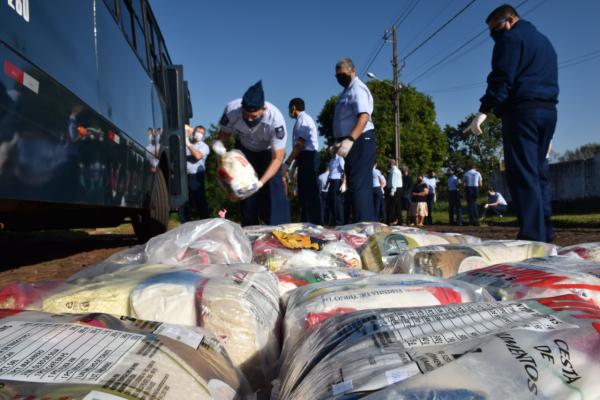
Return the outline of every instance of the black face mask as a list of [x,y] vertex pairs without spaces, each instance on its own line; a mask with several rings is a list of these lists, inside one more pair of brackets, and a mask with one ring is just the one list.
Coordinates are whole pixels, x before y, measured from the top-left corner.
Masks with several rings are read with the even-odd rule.
[[352,80],[352,79],[351,75],[342,73],[339,73],[335,75],[338,83],[345,88],[348,87]]
[[263,117],[262,116],[258,118],[257,118],[252,121],[249,121],[245,119],[243,119],[245,123],[249,128],[253,128],[258,125],[262,121]]
[[503,36],[506,31],[505,29],[500,29],[502,30],[494,30],[490,32],[490,35],[495,42],[496,42]]

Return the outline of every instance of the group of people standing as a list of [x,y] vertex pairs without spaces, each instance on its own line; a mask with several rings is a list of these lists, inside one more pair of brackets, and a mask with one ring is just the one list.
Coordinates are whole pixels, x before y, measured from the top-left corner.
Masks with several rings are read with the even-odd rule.
[[[333,139],[327,171],[319,176],[320,152],[315,121],[306,113],[304,100],[293,98],[288,105],[288,115],[296,120],[293,130],[293,150],[285,160],[287,132],[283,116],[277,107],[265,100],[261,81],[250,87],[241,99],[234,100],[227,105],[219,123],[218,140],[212,145],[223,149],[230,145],[231,136],[235,137],[235,147],[243,152],[259,176],[258,192],[241,202],[242,225],[268,224],[273,225],[291,222],[290,206],[286,194],[290,167],[296,163],[301,220],[317,224],[336,224],[381,220],[390,223],[402,223],[402,210],[409,210],[410,222],[420,225],[432,222],[432,209],[435,201],[437,180],[433,171],[426,176],[419,176],[414,186],[408,179],[408,171],[400,175],[398,166],[392,161],[386,178],[375,166],[376,135],[372,118],[373,98],[368,88],[358,77],[352,60],[345,58],[335,64],[335,78],[343,89],[336,102],[333,119]],[[504,5],[494,10],[486,20],[495,45],[486,94],[482,98],[479,112],[466,130],[479,134],[488,113],[492,111],[502,119],[504,151],[507,170],[507,179],[521,228],[518,238],[551,242],[554,236],[550,222],[547,151],[556,123],[556,107],[558,92],[556,53],[549,41],[528,22],[521,20],[513,6]],[[198,128],[187,134],[188,174],[190,187],[202,187],[203,165],[201,161],[210,151],[198,142],[204,131]],[[477,196],[483,184],[480,173],[473,169],[463,175],[470,223],[478,224]],[[448,182],[451,223],[462,223],[458,178],[453,175]],[[490,189],[486,210],[506,205],[502,196]]]

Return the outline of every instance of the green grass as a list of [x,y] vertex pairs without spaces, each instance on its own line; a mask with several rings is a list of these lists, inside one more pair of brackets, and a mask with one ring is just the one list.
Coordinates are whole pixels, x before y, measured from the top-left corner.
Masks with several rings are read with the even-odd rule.
[[[600,228],[600,213],[596,212],[584,213],[579,209],[576,213],[562,213],[551,216],[552,221],[555,227],[562,228]],[[448,202],[441,201],[434,204],[433,219],[434,224],[449,224],[448,207]],[[490,217],[486,218],[485,223],[489,225],[498,226],[518,226],[518,222],[516,216],[508,214],[502,218],[496,217]],[[466,211],[466,205],[464,201],[462,202],[463,210],[463,222],[469,219]],[[482,205],[486,199],[482,199],[477,203]]]

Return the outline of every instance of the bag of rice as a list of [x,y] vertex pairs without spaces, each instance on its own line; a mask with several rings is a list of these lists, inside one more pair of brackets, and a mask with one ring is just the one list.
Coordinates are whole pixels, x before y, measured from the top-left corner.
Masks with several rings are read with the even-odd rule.
[[241,200],[249,197],[259,190],[259,179],[253,167],[241,151],[237,150],[232,150],[221,154],[217,153],[220,157],[220,165],[217,171],[218,180],[220,184],[228,193],[236,198]]
[[558,255],[570,255],[578,257],[583,259],[600,262],[600,242],[589,242],[560,248],[558,251]]

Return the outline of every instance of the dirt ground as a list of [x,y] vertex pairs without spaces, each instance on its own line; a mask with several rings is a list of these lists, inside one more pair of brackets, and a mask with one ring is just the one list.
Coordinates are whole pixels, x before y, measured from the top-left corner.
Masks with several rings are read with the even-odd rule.
[[[16,282],[34,282],[66,278],[82,268],[105,259],[115,253],[135,245],[137,241],[129,227],[115,229],[101,229],[89,231],[62,231],[27,233],[12,233],[0,232],[0,287]],[[476,227],[464,226],[460,227],[437,225],[429,229],[441,232],[455,232],[477,236],[483,239],[512,239],[516,237],[517,228],[507,227]],[[574,229],[556,229],[556,244],[563,246],[585,242],[600,241],[600,229]]]

